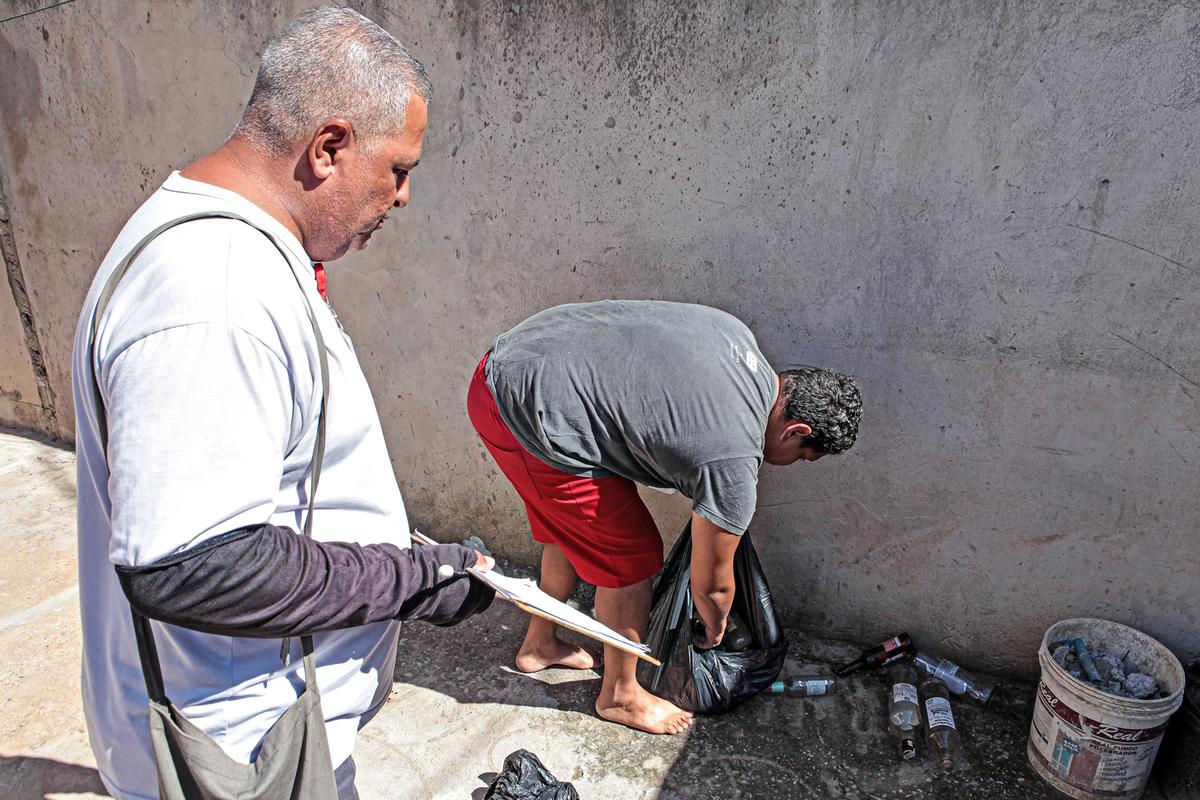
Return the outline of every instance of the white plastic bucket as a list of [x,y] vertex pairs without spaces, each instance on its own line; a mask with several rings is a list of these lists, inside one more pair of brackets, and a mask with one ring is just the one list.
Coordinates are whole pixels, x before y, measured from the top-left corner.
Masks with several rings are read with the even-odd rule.
[[[1158,641],[1130,627],[1102,619],[1072,619],[1060,621],[1047,630],[1038,652],[1041,674],[1026,753],[1035,772],[1066,795],[1083,800],[1134,800],[1142,795],[1169,718],[1181,705],[1185,683],[1184,669],[1176,657]],[[1091,651],[1122,655],[1130,653],[1129,660],[1138,670],[1155,678],[1161,688],[1169,693],[1165,698],[1140,700],[1115,696],[1101,691],[1072,676],[1052,659],[1049,650],[1050,643],[1083,637]]]

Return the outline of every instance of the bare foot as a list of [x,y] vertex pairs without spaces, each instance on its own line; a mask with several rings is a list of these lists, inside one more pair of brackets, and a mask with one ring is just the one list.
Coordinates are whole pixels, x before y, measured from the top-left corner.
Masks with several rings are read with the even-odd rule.
[[515,664],[518,670],[528,673],[537,672],[552,666],[559,666],[574,669],[586,670],[594,668],[596,660],[587,650],[579,646],[567,643],[555,637],[550,644],[533,645],[524,641],[515,659]]
[[595,704],[596,711],[602,718],[640,730],[655,734],[677,734],[689,728],[693,720],[693,714],[683,710],[668,701],[642,690],[624,703],[603,703],[603,698],[598,698]]

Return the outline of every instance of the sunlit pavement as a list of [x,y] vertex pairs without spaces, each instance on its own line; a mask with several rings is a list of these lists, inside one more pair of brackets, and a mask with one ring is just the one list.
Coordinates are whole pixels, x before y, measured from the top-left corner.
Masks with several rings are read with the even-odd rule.
[[[815,698],[761,696],[726,716],[699,719],[691,731],[674,737],[643,734],[600,720],[592,710],[599,674],[555,669],[530,677],[510,667],[527,618],[521,611],[498,601],[486,614],[452,629],[412,624],[403,630],[392,696],[378,716],[361,732],[356,754],[363,800],[478,799],[508,753],[523,748],[534,752],[558,778],[573,781],[583,800],[736,800],[740,798],[954,798],[1057,798],[1028,768],[1025,756],[1032,686],[1014,685],[986,711],[959,702],[953,706],[966,746],[957,771],[946,776],[924,753],[912,763],[899,764],[886,724],[887,683],[879,675],[844,680],[830,696]],[[69,450],[23,435],[0,431],[0,542],[0,684],[0,799],[19,800],[105,797],[87,742],[79,699],[79,633],[74,510],[74,456]],[[817,672],[856,654],[854,646],[791,634],[792,671]]]

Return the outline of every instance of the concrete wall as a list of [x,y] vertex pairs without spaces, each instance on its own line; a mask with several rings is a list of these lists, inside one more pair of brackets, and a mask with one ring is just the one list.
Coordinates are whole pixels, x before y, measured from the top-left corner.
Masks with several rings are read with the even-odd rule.
[[[1200,9],[1173,2],[676,2],[416,2],[354,4],[406,40],[431,71],[438,93],[412,204],[370,249],[330,268],[331,295],[359,347],[415,523],[443,537],[477,531],[517,558],[534,556],[516,500],[468,429],[462,399],[472,366],[495,334],[552,303],[608,297],[653,297],[710,303],[744,318],[773,362],[823,363],[859,376],[868,405],[858,446],[844,457],[763,472],[756,540],[788,619],[819,632],[870,641],[905,628],[923,644],[977,666],[1032,671],[1040,633],[1059,617],[1096,614],[1136,625],[1188,657],[1200,654],[1200,579],[1195,502],[1200,451],[1200,227]],[[68,350],[79,305],[92,273],[122,221],[168,173],[221,142],[248,94],[262,43],[303,3],[80,1],[0,24],[0,169],[56,412],[57,434],[71,436]],[[28,368],[22,344],[5,323],[0,378]],[[655,513],[673,536],[688,507],[656,498]]]

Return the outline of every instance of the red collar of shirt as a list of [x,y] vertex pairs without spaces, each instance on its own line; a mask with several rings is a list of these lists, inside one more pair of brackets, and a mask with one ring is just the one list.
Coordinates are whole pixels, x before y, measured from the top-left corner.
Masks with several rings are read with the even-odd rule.
[[314,272],[318,291],[323,300],[328,301],[326,286],[326,278],[325,269],[322,263],[318,262],[314,262]]

